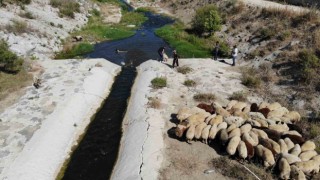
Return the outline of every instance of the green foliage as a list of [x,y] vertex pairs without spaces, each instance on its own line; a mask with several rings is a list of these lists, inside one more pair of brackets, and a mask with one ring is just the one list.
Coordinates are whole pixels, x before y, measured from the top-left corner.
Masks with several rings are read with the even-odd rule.
[[221,29],[222,19],[220,16],[219,11],[218,11],[216,6],[214,5],[209,5],[198,9],[194,18],[192,21],[192,26],[194,30],[200,34],[204,33],[209,32],[219,31]]
[[9,50],[9,46],[8,45],[4,40],[0,40],[0,70],[2,69],[3,71],[10,72],[17,72],[21,70],[22,69],[23,61],[22,59],[18,58],[18,56]]
[[314,80],[318,77],[319,73],[320,62],[319,58],[315,55],[313,51],[304,49],[306,50],[302,50],[299,54],[300,62],[302,66],[301,74],[302,78],[308,82],[310,82]]
[[189,79],[185,81],[184,82],[183,84],[188,87],[192,87],[196,85],[196,82],[192,80]]
[[69,49],[67,49],[63,51],[56,54],[55,59],[64,59],[77,58],[75,57],[80,56],[88,53],[93,51],[94,50],[94,46],[92,44],[86,43],[81,43],[79,44],[78,44]]
[[150,8],[146,7],[140,7],[138,8],[134,11],[142,13],[149,12],[154,12],[154,10]]
[[191,34],[189,34],[183,29],[183,25],[180,23],[176,23],[172,25],[167,25],[163,27],[158,29],[155,31],[156,35],[160,36],[168,42],[169,42],[170,46],[174,47],[182,58],[203,58],[210,57],[211,55],[211,47],[208,47],[206,43],[205,44],[205,39],[203,39]]
[[285,31],[281,33],[280,34],[278,37],[279,40],[283,41],[289,38],[290,36],[291,38],[291,32],[288,30]]
[[194,100],[201,102],[211,102],[215,100],[216,98],[216,96],[214,94],[210,93],[197,93],[199,94],[195,94],[193,97]]
[[272,29],[268,28],[264,28],[260,30],[260,36],[261,38],[266,40],[270,39],[275,36],[275,31]]
[[185,66],[177,68],[177,70],[179,73],[186,74],[193,71],[193,69],[189,67]]
[[91,12],[94,16],[98,16],[98,18],[101,14],[99,10],[95,9],[94,8]]
[[261,79],[258,76],[259,73],[258,73],[256,69],[252,68],[247,68],[242,71],[242,75],[241,79],[242,83],[243,84],[248,87],[252,88],[256,88],[260,87],[261,83]]
[[167,86],[167,79],[163,77],[158,77],[156,78],[155,78],[151,81],[152,87],[157,89],[162,88]]
[[120,23],[125,24],[125,25],[132,24],[138,26],[139,26],[147,20],[147,18],[143,13],[135,12],[125,12],[122,17]]
[[74,18],[74,13],[77,12],[79,13],[80,11],[80,5],[77,1],[73,0],[63,1],[65,0],[50,0],[50,5],[51,5],[56,8],[58,8],[61,16],[65,16],[64,15],[69,17]]

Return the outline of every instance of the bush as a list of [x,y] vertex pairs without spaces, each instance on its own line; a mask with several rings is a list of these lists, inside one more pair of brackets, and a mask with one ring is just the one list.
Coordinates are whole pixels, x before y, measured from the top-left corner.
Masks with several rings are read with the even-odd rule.
[[214,94],[210,93],[200,93],[195,95],[194,94],[193,99],[200,102],[211,102],[215,100],[216,98],[216,96]]
[[29,30],[28,25],[26,22],[17,20],[12,20],[12,24],[8,24],[6,27],[6,30],[13,33],[20,34],[29,32],[30,28]]
[[275,36],[275,31],[272,29],[268,28],[264,28],[260,30],[260,37],[265,40],[268,40]]
[[80,6],[78,2],[74,0],[66,0],[68,1],[60,0],[50,0],[50,5],[54,7],[59,9],[60,15],[65,15],[69,17],[74,18],[74,12],[80,12]]
[[242,91],[237,91],[239,92],[234,92],[229,98],[229,100],[235,100],[244,102],[247,101],[247,93],[246,93]]
[[94,8],[91,12],[94,16],[98,16],[98,18],[101,14],[99,10],[95,9]]
[[78,56],[84,55],[93,51],[94,50],[94,46],[92,44],[86,43],[81,43],[76,45],[71,48],[65,50],[56,54],[55,59],[67,59],[74,58]]
[[159,89],[167,86],[167,79],[163,77],[156,77],[158,78],[154,78],[151,82],[153,88]]
[[193,69],[189,67],[185,66],[177,68],[177,70],[179,73],[186,74],[193,71]]
[[209,5],[198,9],[196,12],[196,14],[192,21],[192,26],[195,31],[199,34],[204,34],[202,33],[210,32],[211,33],[215,31],[219,31],[221,29],[222,19],[220,16],[219,11],[218,11],[216,6],[214,5]]
[[27,11],[28,12],[20,13],[19,15],[20,17],[24,17],[30,19],[35,19],[35,18],[31,12]]
[[301,73],[302,79],[309,83],[311,82],[318,77],[319,72],[320,62],[319,58],[316,56],[312,50],[307,50],[305,49],[300,52],[298,56],[299,56],[301,65],[302,65]]
[[250,88],[256,88],[260,87],[261,83],[261,79],[258,76],[259,73],[258,73],[256,69],[252,68],[247,68],[242,71],[242,76],[241,78],[242,84]]
[[8,45],[4,40],[0,40],[0,70],[2,70],[8,72],[17,72],[21,70],[22,68],[23,60],[19,58],[18,57],[18,56],[9,50],[9,46]]
[[196,85],[196,82],[192,80],[186,80],[186,82],[185,80],[183,84],[188,87],[192,87]]

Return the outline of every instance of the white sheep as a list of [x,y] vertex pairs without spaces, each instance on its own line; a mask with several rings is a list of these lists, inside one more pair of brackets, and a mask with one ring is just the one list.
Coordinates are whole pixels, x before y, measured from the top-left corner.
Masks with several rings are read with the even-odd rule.
[[257,133],[255,134],[259,136],[257,137],[260,137],[264,139],[268,139],[268,135],[262,130],[254,128],[253,127],[251,131],[255,133]]
[[299,113],[295,111],[290,111],[290,112],[284,115],[283,117],[289,118],[292,123],[295,123],[301,120],[301,117]]
[[277,154],[279,154],[281,151],[280,145],[276,142],[271,139],[267,139],[267,140],[272,146],[272,147]]
[[288,148],[284,140],[282,139],[281,138],[278,142],[280,146],[281,152],[282,153],[288,153]]
[[272,151],[264,147],[263,149],[263,153],[262,157],[264,162],[264,166],[267,167],[269,167],[275,164],[275,160],[272,152],[270,152]]
[[246,141],[252,145],[252,146],[256,146],[259,144],[248,134],[250,133],[243,133],[242,137],[242,141],[246,142],[244,141]]
[[300,162],[295,163],[296,166],[307,175],[310,175],[315,174],[319,172],[319,164],[320,162],[313,160],[308,160],[310,161]]
[[242,134],[246,132],[250,132],[252,128],[253,127],[249,124],[244,124],[246,125],[243,125],[240,127],[241,133]]
[[189,124],[189,126],[194,125],[198,125],[202,123],[204,123],[205,119],[206,119],[206,115],[203,113],[198,113],[194,114],[188,117],[186,120]]
[[207,125],[205,122],[202,122],[202,123],[196,126],[195,131],[195,137],[194,135],[195,139],[200,139],[202,131]]
[[228,134],[228,138],[230,139],[234,137],[235,136],[239,136],[240,137],[241,136],[241,132],[240,128],[236,128],[234,129]]
[[258,112],[249,112],[248,114],[252,120],[261,119],[265,120],[266,119],[264,115],[262,113]]
[[276,102],[272,103],[268,106],[266,107],[269,108],[270,111],[273,111],[281,108],[282,107],[281,104],[277,103],[279,102]]
[[286,159],[290,165],[294,163],[301,162],[301,160],[298,156],[287,153],[282,153],[282,157]]
[[305,151],[300,154],[299,157],[302,161],[307,161],[311,159],[312,158],[317,155],[317,152],[313,150],[309,150],[311,151]]
[[186,107],[181,107],[183,108],[180,108],[177,114],[177,118],[180,122],[184,120],[188,117],[192,115],[194,113],[192,112],[191,112],[190,108]]
[[297,156],[299,156],[299,155],[302,151],[301,152],[301,148],[299,144],[295,144],[293,148],[291,149],[290,154]]
[[265,108],[267,108],[270,104],[266,102],[262,102],[259,106],[259,110]]
[[240,158],[245,159],[247,158],[248,154],[245,142],[241,141],[240,142],[237,148],[238,153],[240,157]]
[[195,130],[196,126],[195,125],[191,125],[187,131],[186,136],[187,141],[189,144],[191,140],[192,141],[195,135]]
[[215,139],[216,136],[218,132],[218,129],[216,124],[212,125],[212,126],[209,133],[209,139],[213,139],[211,140]]
[[306,180],[305,174],[298,168],[294,165],[289,166],[291,167],[291,171],[290,176],[292,180]]
[[260,158],[262,158],[264,149],[264,146],[263,146],[260,144],[256,146],[255,149],[255,155]]
[[216,114],[213,114],[209,116],[205,119],[205,123],[208,124],[209,124],[209,123],[212,119],[216,117]]
[[250,131],[249,133],[250,137],[254,140],[255,144],[254,142],[253,146],[257,146],[255,145],[259,144],[259,138],[254,132]]
[[217,125],[221,123],[222,121],[223,123],[223,117],[220,115],[216,115],[215,117],[210,120],[209,124],[212,125],[216,124]]
[[237,110],[237,109],[241,111],[247,106],[247,103],[243,102],[239,102],[235,104],[232,108],[232,110]]
[[211,125],[207,125],[202,131],[201,136],[202,139],[205,144],[208,144],[207,140],[209,136],[210,128],[211,130]]
[[275,130],[279,132],[284,132],[289,131],[289,127],[284,123],[285,124],[279,124],[269,125],[269,129]]
[[295,145],[294,144],[291,140],[291,139],[287,137],[287,138],[284,139],[284,140],[287,145],[289,152]]
[[239,136],[233,136],[235,137],[231,138],[228,144],[227,149],[227,153],[230,155],[234,155],[241,140]]
[[263,127],[268,127],[269,126],[268,122],[264,119],[255,119],[255,121],[259,122],[262,128]]
[[224,117],[224,123],[225,121],[228,125],[235,124],[236,124],[237,127],[239,127],[244,123],[244,119],[240,117],[234,116],[230,116],[228,117]]
[[307,151],[315,150],[316,146],[315,143],[309,140],[307,141],[303,144],[302,143],[301,150],[302,152]]
[[246,122],[253,126],[260,127],[261,127],[261,125],[258,121],[254,120],[247,120]]
[[285,158],[281,158],[279,163],[280,177],[282,179],[288,180],[290,177],[290,175],[291,169],[289,164]]
[[218,132],[223,129],[226,129],[228,125],[227,124],[226,122],[223,122],[219,124],[218,123],[217,128]]
[[238,103],[238,101],[236,100],[231,100],[228,104],[227,103],[226,110],[231,110],[234,105]]
[[230,127],[227,128],[227,132],[229,133],[233,130],[237,128],[236,124],[232,124],[228,126]]
[[312,160],[314,160],[318,162],[320,162],[320,155],[318,155],[313,157],[312,156]]

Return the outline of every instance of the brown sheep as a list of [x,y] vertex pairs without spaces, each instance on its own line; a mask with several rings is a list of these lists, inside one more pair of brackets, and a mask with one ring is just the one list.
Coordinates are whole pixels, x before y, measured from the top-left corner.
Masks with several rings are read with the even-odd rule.
[[250,109],[251,112],[258,112],[259,108],[257,104],[258,103],[252,103]]
[[259,138],[259,144],[270,150],[274,156],[277,154],[277,153],[272,146],[272,145],[267,139]]
[[175,133],[177,137],[181,138],[184,134],[184,133],[187,129],[187,126],[179,124],[176,128]]
[[201,109],[202,109],[211,114],[215,114],[215,107],[214,109],[213,105],[209,105],[204,103],[201,103],[196,106]]
[[269,113],[270,113],[270,109],[268,108],[261,108],[263,109],[259,109],[258,113],[259,112],[263,114],[265,118],[267,118]]
[[253,145],[248,142],[249,141],[244,140],[244,144],[245,143],[248,155],[249,156],[247,156],[249,160],[253,158],[255,153]]
[[300,133],[301,135],[303,133],[302,129],[300,129],[302,128],[297,125],[293,124],[287,124],[287,126],[288,126],[290,130],[294,130]]
[[277,142],[281,139],[281,134],[278,132],[274,130],[268,129],[262,129],[268,136],[269,138]]
[[295,135],[287,134],[285,134],[280,137],[283,139],[288,138],[295,144],[300,144],[300,145],[304,143],[305,141],[306,140],[302,137]]

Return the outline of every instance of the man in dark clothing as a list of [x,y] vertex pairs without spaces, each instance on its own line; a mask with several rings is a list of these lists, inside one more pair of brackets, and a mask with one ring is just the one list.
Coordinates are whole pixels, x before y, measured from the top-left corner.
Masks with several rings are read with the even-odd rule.
[[178,59],[179,57],[176,51],[177,50],[173,50],[173,63],[172,67],[173,69],[175,64],[176,64],[178,68],[179,64]]
[[218,60],[218,55],[220,47],[219,43],[217,40],[214,50],[214,60]]
[[160,60],[158,61],[163,62],[163,55],[165,51],[165,47],[161,47],[158,49],[158,53],[160,57]]

